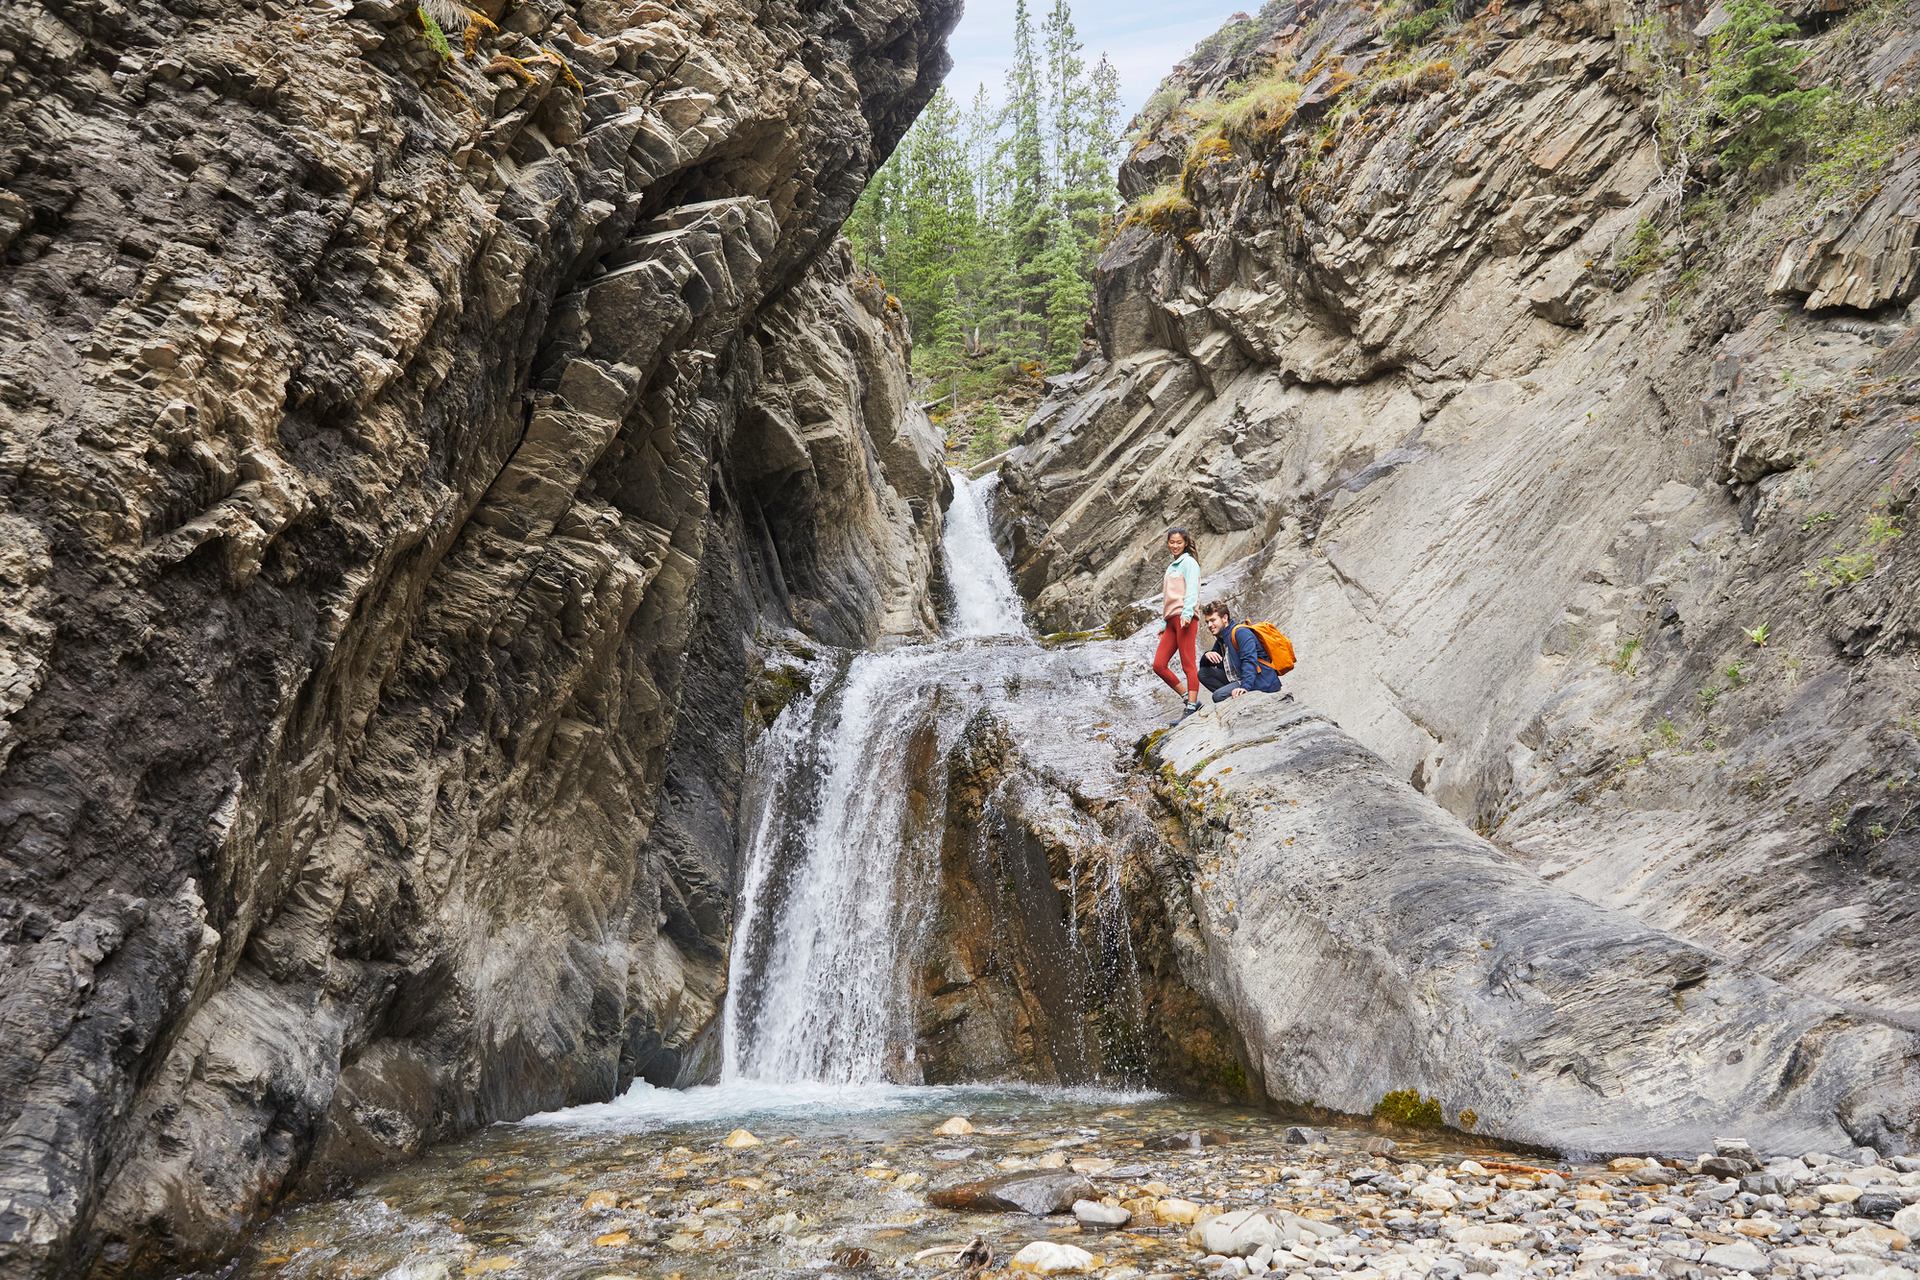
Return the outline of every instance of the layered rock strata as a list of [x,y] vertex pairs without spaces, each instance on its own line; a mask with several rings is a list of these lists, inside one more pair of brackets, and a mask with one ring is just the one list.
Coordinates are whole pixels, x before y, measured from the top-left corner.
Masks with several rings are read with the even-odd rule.
[[0,1269],[12,1275],[147,1273],[219,1256],[270,1203],[480,1122],[606,1095],[635,1074],[666,1082],[720,996],[751,632],[769,618],[845,643],[931,623],[927,583],[945,485],[936,436],[906,404],[899,321],[831,244],[862,183],[939,81],[952,3],[494,3],[442,56],[410,4],[105,4],[45,0],[0,27],[0,496],[0,946]]
[[[1126,603],[1157,590],[1166,526],[1193,527],[1211,594],[1289,631],[1302,658],[1290,686],[1410,783],[1548,882],[1816,1000],[1911,1024],[1920,938],[1910,926],[1920,788],[1920,564],[1909,528],[1920,468],[1913,428],[1920,383],[1911,189],[1920,146],[1895,144],[1876,178],[1837,199],[1783,176],[1743,177],[1707,166],[1678,199],[1625,5],[1454,6],[1478,14],[1412,51],[1385,44],[1368,5],[1277,2],[1229,28],[1167,82],[1176,106],[1148,129],[1121,174],[1135,213],[1103,255],[1097,283],[1097,352],[1056,385],[1002,472],[1001,530],[1043,627],[1132,624]],[[1896,104],[1915,89],[1913,6],[1805,13],[1803,79],[1873,103]],[[1298,86],[1298,107],[1203,138],[1206,107],[1264,79]],[[1706,13],[1673,8],[1675,39]]]
[[1255,1054],[1267,1093],[1362,1115],[1406,1089],[1438,1102],[1442,1120],[1462,1129],[1575,1151],[1695,1153],[1738,1131],[1766,1150],[1911,1150],[1920,1138],[1920,1033],[1871,1012],[1809,994],[1540,878],[1420,794],[1319,712],[1255,696],[1177,726],[1153,747],[1205,891],[1191,893],[1201,944],[1192,957],[1208,995]]

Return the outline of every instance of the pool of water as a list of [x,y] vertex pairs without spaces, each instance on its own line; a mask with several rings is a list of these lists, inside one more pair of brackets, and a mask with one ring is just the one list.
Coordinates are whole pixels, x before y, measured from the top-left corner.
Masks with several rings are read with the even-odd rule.
[[[1100,1255],[1108,1270],[1187,1272],[1193,1263],[1183,1227],[1137,1220],[1127,1231],[1083,1235],[1073,1218],[952,1212],[927,1205],[929,1187],[1023,1168],[1076,1167],[1108,1198],[1171,1196],[1230,1207],[1275,1202],[1289,1168],[1365,1160],[1373,1132],[1357,1128],[1320,1129],[1327,1145],[1311,1149],[1286,1143],[1288,1122],[1262,1112],[1135,1093],[1012,1087],[772,1086],[748,1082],[679,1091],[637,1085],[622,1098],[498,1125],[368,1181],[348,1196],[289,1209],[265,1224],[233,1275],[277,1278],[388,1277],[403,1280],[489,1275],[568,1278],[797,1276],[879,1268],[935,1276],[951,1266],[950,1254],[913,1260],[924,1251],[983,1238],[1002,1261],[1033,1239],[1069,1241]],[[1410,1142],[1401,1137],[1398,1158],[1458,1158],[1472,1148]],[[1219,1142],[1193,1150],[1163,1150],[1173,1136],[1200,1130]],[[934,1132],[956,1114],[974,1126],[970,1135]],[[727,1146],[734,1130],[750,1131],[757,1145]]]

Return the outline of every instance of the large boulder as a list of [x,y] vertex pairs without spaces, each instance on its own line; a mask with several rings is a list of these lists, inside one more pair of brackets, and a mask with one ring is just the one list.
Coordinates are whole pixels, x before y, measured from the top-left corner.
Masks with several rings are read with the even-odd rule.
[[1737,1131],[1765,1150],[1797,1151],[1871,1146],[1905,1152],[1920,1142],[1920,1034],[1901,1024],[1793,987],[1555,885],[1465,827],[1318,712],[1269,696],[1241,698],[1173,728],[1151,750],[1208,878],[1182,887],[1200,920],[1192,962],[1210,975],[1203,987],[1242,1035],[1273,1099],[1367,1115],[1391,1094],[1417,1090],[1454,1127],[1521,1142],[1589,1152],[1696,1152]]

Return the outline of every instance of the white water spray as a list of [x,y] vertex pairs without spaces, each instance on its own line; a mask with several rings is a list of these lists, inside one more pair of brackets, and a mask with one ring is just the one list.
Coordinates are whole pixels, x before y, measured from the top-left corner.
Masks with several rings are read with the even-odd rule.
[[990,535],[987,504],[993,486],[954,475],[955,494],[946,516],[942,550],[954,605],[944,641],[858,655],[835,686],[787,711],[757,749],[756,771],[771,782],[747,852],[723,1033],[722,1081],[849,1083],[915,1080],[910,964],[933,898],[926,890],[936,874],[940,825],[926,820],[942,806],[943,762],[967,716],[945,711],[939,700],[964,696],[961,685],[1017,673],[1035,650],[1031,643],[995,643],[987,638],[1026,636],[1020,602]]

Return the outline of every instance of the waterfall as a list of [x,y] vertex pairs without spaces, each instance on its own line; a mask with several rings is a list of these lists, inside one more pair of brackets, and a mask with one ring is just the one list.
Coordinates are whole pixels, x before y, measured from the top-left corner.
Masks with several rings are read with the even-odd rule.
[[976,483],[955,472],[955,493],[945,517],[941,554],[955,604],[947,632],[949,636],[1025,635],[1027,631],[1022,604],[990,534],[991,501],[999,479],[993,475]]
[[723,1029],[723,1081],[855,1083],[915,1080],[910,992],[913,948],[928,922],[942,824],[927,819],[944,808],[942,763],[967,718],[945,701],[966,696],[962,684],[1018,672],[1032,653],[1018,596],[988,531],[993,480],[974,483],[956,473],[954,497],[945,518],[942,554],[953,598],[952,616],[942,641],[858,655],[827,689],[786,711],[756,749],[756,774],[768,782],[746,854]]

